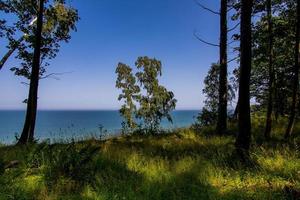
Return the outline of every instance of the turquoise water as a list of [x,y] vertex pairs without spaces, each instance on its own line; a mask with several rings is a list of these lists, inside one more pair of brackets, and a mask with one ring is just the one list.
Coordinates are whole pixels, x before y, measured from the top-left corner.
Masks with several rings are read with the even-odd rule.
[[[73,138],[84,138],[92,136],[99,137],[106,130],[109,135],[112,135],[120,133],[122,119],[120,116],[118,111],[39,111],[37,116],[36,133],[36,137],[40,140],[49,139],[54,140],[67,140]],[[25,111],[0,111],[0,143],[14,143],[16,135],[19,135],[22,130],[25,116]],[[161,126],[165,128],[176,128],[190,126],[194,121],[198,111],[193,111],[187,110],[185,111],[175,111],[172,113],[173,119],[173,124],[168,123],[165,119],[162,123]],[[101,131],[101,127],[103,127]]]

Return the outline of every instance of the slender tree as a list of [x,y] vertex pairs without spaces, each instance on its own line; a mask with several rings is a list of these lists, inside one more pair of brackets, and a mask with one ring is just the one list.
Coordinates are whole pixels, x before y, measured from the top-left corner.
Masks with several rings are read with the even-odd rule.
[[274,91],[274,80],[275,74],[274,76],[273,57],[273,40],[272,11],[272,2],[271,0],[267,0],[267,4],[268,32],[268,67],[269,78],[268,87],[268,97],[267,108],[266,125],[264,135],[267,140],[269,139],[271,135],[272,121],[273,105],[274,105],[273,101]]
[[240,47],[241,55],[240,62],[241,66],[240,67],[239,90],[238,125],[239,130],[238,135],[236,141],[236,149],[239,156],[244,160],[248,155],[250,146],[251,138],[251,128],[250,105],[250,82],[251,66],[251,62],[252,52],[251,54],[252,47],[251,24],[251,16],[252,12],[253,0],[241,0],[241,36]]
[[41,56],[42,38],[43,21],[44,11],[44,0],[39,0],[39,8],[35,35],[34,50],[33,58],[31,75],[29,92],[27,104],[27,109],[24,127],[20,138],[18,142],[21,144],[24,144],[28,142],[32,142],[34,138],[34,134],[36,118],[37,107],[38,89],[39,84],[40,66]]
[[227,129],[227,98],[228,94],[227,71],[227,32],[228,34],[227,27],[227,13],[228,1],[226,0],[221,0],[220,19],[220,41],[219,50],[220,50],[219,54],[220,58],[219,63],[220,61],[219,80],[219,92],[218,99],[219,97],[218,109],[217,132],[218,134],[222,134],[226,133]]
[[158,134],[161,120],[165,117],[170,123],[172,120],[171,111],[175,109],[177,100],[175,99],[172,91],[168,91],[159,81],[159,77],[162,76],[162,66],[161,61],[144,56],[138,58],[135,64],[137,72],[134,76],[131,67],[122,63],[119,63],[116,70],[117,75],[116,88],[123,90],[119,96],[118,100],[123,100],[124,102],[120,110],[120,114],[123,116],[124,120],[122,124],[124,133],[132,133],[138,130],[140,133],[153,134]]
[[300,69],[299,62],[299,47],[300,27],[300,7],[299,0],[297,2],[296,26],[295,41],[295,60],[293,72],[293,87],[292,102],[289,119],[288,126],[285,134],[285,138],[288,139],[291,135],[293,130],[296,114],[297,110],[299,86],[299,67]]
[[17,52],[15,58],[21,61],[18,66],[11,68],[15,75],[22,76],[29,80],[29,92],[27,100],[26,98],[27,108],[25,121],[22,133],[18,143],[23,144],[34,140],[34,132],[37,109],[38,87],[40,79],[48,77],[55,73],[45,75],[47,66],[49,66],[49,61],[55,58],[60,49],[60,41],[68,42],[71,38],[70,33],[72,30],[76,30],[76,23],[79,19],[77,10],[71,7],[67,6],[64,0],[4,0],[0,2],[0,10],[15,17],[16,21],[10,27],[3,29],[3,20],[0,24],[0,34],[2,32],[8,41],[8,51],[2,60],[3,65],[7,59],[11,56],[13,52]]

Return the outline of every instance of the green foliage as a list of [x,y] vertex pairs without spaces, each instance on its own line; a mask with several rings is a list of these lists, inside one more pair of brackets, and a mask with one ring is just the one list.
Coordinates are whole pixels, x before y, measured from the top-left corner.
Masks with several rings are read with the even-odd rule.
[[217,116],[217,112],[215,111],[208,110],[208,109],[204,107],[198,115],[196,119],[196,121],[193,125],[194,128],[199,130],[203,127],[208,126],[214,126],[216,124]]
[[[8,48],[13,49],[17,46],[18,54],[17,52],[16,58],[22,61],[20,65],[11,69],[15,74],[29,78],[33,57],[33,49],[35,41],[36,19],[38,8],[38,1],[26,0],[5,0],[1,2],[0,11],[4,11],[9,14],[14,16],[17,20],[11,24],[12,28],[4,32],[11,34],[5,34],[9,42]],[[65,0],[45,0],[46,9],[44,13],[42,38],[41,58],[42,62],[40,75],[42,78],[45,71],[45,67],[49,65],[49,60],[54,59],[59,51],[61,41],[68,42],[70,39],[70,32],[77,29],[75,25],[79,19],[77,10],[67,6]],[[19,35],[23,35],[20,40]],[[9,30],[13,29],[13,32]]]
[[117,78],[116,85],[117,88],[122,90],[122,92],[119,96],[118,99],[119,101],[123,99],[124,99],[125,103],[120,110],[121,115],[123,116],[125,120],[123,123],[123,131],[128,132],[127,130],[136,129],[137,125],[134,119],[137,108],[135,104],[135,100],[136,102],[140,97],[140,93],[139,95],[140,90],[139,86],[136,83],[136,79],[134,75],[132,73],[132,69],[128,66],[124,64],[120,63],[119,63],[116,69],[116,72],[118,76]]
[[[205,95],[206,98],[204,102],[204,106],[201,111],[197,117],[197,120],[194,126],[200,128],[204,126],[208,126],[215,125],[217,121],[218,104],[219,94],[219,70],[220,68],[218,64],[213,63],[210,68],[207,75],[204,80],[204,88],[202,91]],[[236,88],[235,81],[232,76],[230,79],[231,81],[228,85],[228,102],[231,103],[235,97]]]
[[[273,1],[272,13],[273,13],[272,21],[273,53],[273,65],[275,76],[274,85],[275,89],[274,98],[275,98],[274,107],[276,113],[282,115],[289,112],[290,106],[289,107],[292,90],[292,69],[294,65],[294,43],[295,27],[296,23],[294,19],[296,18],[295,1],[284,0],[286,1]],[[261,110],[264,110],[267,104],[269,75],[268,72],[268,61],[269,57],[268,52],[268,43],[269,39],[267,17],[265,7],[259,11],[263,16],[257,21],[253,27],[253,38],[254,42],[253,55],[253,67],[251,77],[251,96],[257,103]]]
[[143,70],[136,73],[136,76],[140,84],[146,92],[145,96],[142,94],[139,100],[139,105],[140,107],[137,113],[137,117],[142,119],[147,130],[151,132],[157,131],[160,122],[163,118],[167,118],[172,123],[172,119],[170,113],[174,108],[175,110],[177,100],[173,98],[174,96],[173,92],[169,91],[163,86],[159,84],[158,77],[162,75],[161,68],[161,62],[155,59],[151,59],[147,57],[139,57],[136,63],[138,69]]
[[[292,88],[292,70],[294,63],[294,49],[296,17],[296,0],[272,0],[272,19],[273,55],[273,66],[275,75],[274,86],[275,90],[273,95],[274,97],[273,109],[277,118],[280,114],[282,116],[288,113],[290,108]],[[268,69],[269,55],[268,46],[269,39],[268,26],[267,7],[266,5],[267,1],[255,0],[254,2],[253,15],[260,16],[255,19],[252,27],[253,31],[253,62],[251,74],[251,78],[250,93],[252,100],[256,102],[257,108],[261,111],[265,111],[267,103],[269,76]],[[233,7],[237,12],[232,16],[232,20],[238,20],[240,16],[240,1],[238,0],[233,1]],[[234,34],[233,37],[236,41],[240,39],[239,34]]]
[[122,90],[122,92],[119,96],[118,100],[124,99],[125,103],[120,110],[121,115],[124,117],[123,127],[132,130],[136,128],[138,123],[135,120],[140,119],[139,132],[152,133],[150,134],[157,133],[159,128],[160,123],[163,118],[167,118],[168,121],[172,122],[170,112],[175,109],[177,100],[174,97],[173,92],[167,90],[164,86],[160,85],[158,79],[162,74],[161,70],[162,66],[160,61],[146,57],[139,57],[135,64],[138,71],[134,76],[131,68],[125,64],[119,63],[116,70],[117,76],[116,87]]

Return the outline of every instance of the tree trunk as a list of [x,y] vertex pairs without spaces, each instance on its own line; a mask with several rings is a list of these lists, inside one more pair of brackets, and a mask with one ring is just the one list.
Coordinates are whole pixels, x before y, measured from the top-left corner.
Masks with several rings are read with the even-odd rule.
[[252,12],[253,0],[241,0],[241,41],[240,47],[241,53],[240,68],[239,91],[239,97],[238,102],[239,100],[238,115],[238,126],[239,130],[236,141],[236,149],[239,156],[244,160],[248,155],[250,146],[251,138],[251,128],[250,105],[250,81],[252,53],[251,51],[252,49],[251,23],[251,16]]
[[38,87],[39,82],[40,64],[40,58],[42,42],[42,32],[43,20],[44,4],[44,0],[40,0],[39,3],[39,10],[37,22],[37,26],[35,36],[34,52],[33,59],[30,83],[29,93],[27,105],[27,109],[25,122],[21,136],[18,142],[20,144],[25,144],[29,142],[33,142],[34,138],[34,133],[36,118],[37,109]]
[[233,114],[233,118],[234,120],[238,120],[238,114],[239,106],[239,102],[238,100]]
[[269,68],[269,74],[268,93],[269,91],[268,98],[267,112],[266,121],[266,125],[264,135],[266,140],[269,140],[271,136],[272,121],[273,107],[274,84],[274,78],[273,59],[273,46],[272,19],[272,4],[271,0],[267,0],[267,6],[268,26],[268,40],[269,38],[268,44],[269,64],[268,62]]
[[300,5],[298,0],[297,2],[297,14],[296,25],[295,44],[295,57],[294,72],[293,77],[294,75],[293,86],[293,92],[292,99],[291,112],[289,118],[288,126],[285,134],[285,138],[287,139],[291,136],[293,129],[294,124],[296,115],[296,112],[298,100],[299,78],[299,47],[300,19]]
[[227,95],[228,91],[227,80],[227,0],[221,0],[220,24],[220,56],[219,85],[219,98],[218,113],[217,130],[216,130],[218,134],[222,134],[226,133],[227,129]]

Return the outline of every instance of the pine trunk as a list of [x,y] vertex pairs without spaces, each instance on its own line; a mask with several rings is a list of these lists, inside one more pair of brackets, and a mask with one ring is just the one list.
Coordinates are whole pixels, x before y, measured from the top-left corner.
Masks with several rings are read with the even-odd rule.
[[251,24],[251,16],[252,12],[253,0],[242,0],[241,15],[241,42],[240,46],[241,54],[240,68],[239,91],[239,96],[238,103],[239,101],[238,114],[238,126],[239,130],[238,135],[236,141],[236,149],[239,156],[243,159],[248,155],[250,146],[251,138],[251,128],[250,105],[250,82],[251,66],[252,52],[251,54],[252,47]]
[[219,86],[219,97],[218,114],[217,129],[217,133],[221,135],[222,134],[226,133],[227,129],[227,95],[228,91],[227,80],[227,0],[221,0],[220,24],[220,59]]
[[299,82],[299,45],[300,25],[300,5],[298,0],[297,2],[297,16],[296,25],[295,44],[295,59],[294,70],[293,91],[292,100],[291,111],[290,115],[287,129],[285,134],[285,138],[288,139],[292,134],[293,129],[296,115],[297,111],[298,96]]
[[266,140],[269,140],[271,136],[272,122],[273,107],[274,103],[273,104],[274,88],[274,78],[273,59],[273,46],[272,19],[272,4],[271,0],[267,0],[267,6],[268,26],[268,40],[269,38],[268,44],[269,64],[268,62],[269,67],[268,72],[269,70],[269,74],[268,93],[269,91],[268,98],[267,111],[266,122],[266,126],[264,135]]

